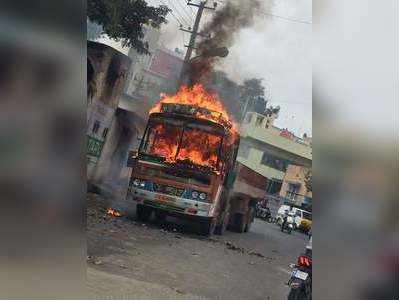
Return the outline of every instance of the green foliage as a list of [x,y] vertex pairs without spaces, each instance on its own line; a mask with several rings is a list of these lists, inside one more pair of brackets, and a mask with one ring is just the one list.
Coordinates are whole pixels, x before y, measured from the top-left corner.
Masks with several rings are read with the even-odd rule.
[[233,115],[236,120],[239,120],[240,116],[240,109],[239,96],[238,98],[239,92],[239,85],[235,82],[228,78],[227,74],[222,71],[215,71],[211,73],[210,81],[207,85],[207,88],[214,91],[218,93],[219,97],[227,108],[229,112]]
[[265,111],[265,115],[270,116],[274,114],[278,115],[280,111],[280,106],[272,107],[274,106],[270,106],[268,107],[267,107]]
[[248,79],[244,80],[243,85],[240,86],[242,91],[242,96],[247,96],[253,98],[260,96],[264,96],[265,94],[265,88],[262,84],[262,79],[258,78],[251,78],[253,79]]
[[87,15],[90,21],[94,22],[102,26],[104,32],[112,39],[116,41],[121,41],[123,46],[127,46],[136,49],[139,54],[148,54],[148,43],[142,40],[144,36],[143,27],[144,24],[151,26],[158,29],[162,23],[167,23],[166,16],[170,10],[167,6],[162,5],[158,7],[148,6],[145,0],[87,0]]
[[207,84],[207,88],[217,92],[224,104],[227,106],[228,110],[234,117],[238,121],[242,119],[244,111],[254,111],[263,114],[278,114],[280,110],[279,106],[274,107],[272,106],[267,107],[267,101],[265,97],[265,88],[262,83],[262,79],[256,78],[246,79],[241,86],[229,78],[225,72],[221,71],[215,71],[211,73],[209,84]]

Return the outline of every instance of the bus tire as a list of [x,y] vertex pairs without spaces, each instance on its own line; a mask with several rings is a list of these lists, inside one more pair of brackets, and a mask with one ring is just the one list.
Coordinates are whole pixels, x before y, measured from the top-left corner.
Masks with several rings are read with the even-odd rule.
[[152,209],[149,207],[148,207],[141,205],[137,205],[137,209],[136,214],[138,220],[141,221],[145,222],[149,221],[150,217],[151,217]]
[[205,236],[210,236],[214,234],[215,228],[215,222],[212,220],[207,220],[209,221],[204,221],[200,223],[200,235]]

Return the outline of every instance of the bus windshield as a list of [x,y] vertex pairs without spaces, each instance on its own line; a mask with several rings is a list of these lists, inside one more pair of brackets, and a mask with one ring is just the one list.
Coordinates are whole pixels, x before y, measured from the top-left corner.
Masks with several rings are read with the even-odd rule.
[[219,169],[219,154],[223,137],[212,132],[212,127],[208,126],[193,124],[183,124],[183,122],[173,121],[161,121],[159,122],[152,122],[147,129],[140,152],[141,153],[161,159],[167,162],[185,162],[217,170]]

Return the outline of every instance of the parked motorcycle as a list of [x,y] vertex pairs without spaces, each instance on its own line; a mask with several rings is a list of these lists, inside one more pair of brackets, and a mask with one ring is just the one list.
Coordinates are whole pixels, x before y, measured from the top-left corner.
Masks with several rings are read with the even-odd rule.
[[269,223],[273,223],[274,221],[272,216],[269,210],[269,213],[265,216],[265,220]]
[[271,215],[270,209],[268,207],[264,207],[260,204],[258,204],[256,210],[256,217],[257,217],[270,223],[271,223],[273,219]]
[[282,232],[286,231],[290,235],[294,227],[294,218],[292,214],[288,213],[283,217],[283,220],[281,224],[281,230]]
[[308,300],[312,299],[312,244],[311,239],[309,244],[306,248],[306,251],[304,255],[299,256],[297,263],[292,265],[293,270],[291,276],[287,284],[291,287],[290,291],[288,295],[288,300]]
[[262,218],[268,222],[269,223],[271,223],[273,220],[270,209],[267,207],[266,207],[263,214]]

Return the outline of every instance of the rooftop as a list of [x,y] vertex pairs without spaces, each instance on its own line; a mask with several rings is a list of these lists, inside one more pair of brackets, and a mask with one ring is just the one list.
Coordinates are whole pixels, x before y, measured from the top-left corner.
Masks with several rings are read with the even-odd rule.
[[275,148],[281,149],[285,151],[309,160],[312,160],[312,150],[311,137],[307,137],[301,138],[296,136],[287,129],[282,129],[272,125],[272,120],[264,115],[253,112],[248,113],[241,127],[241,137],[249,137],[263,143],[269,144]]

